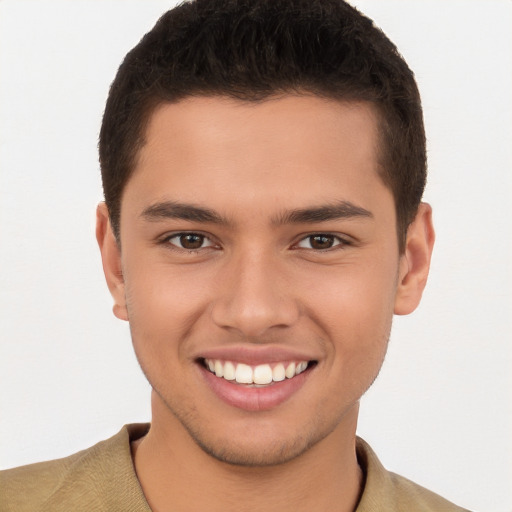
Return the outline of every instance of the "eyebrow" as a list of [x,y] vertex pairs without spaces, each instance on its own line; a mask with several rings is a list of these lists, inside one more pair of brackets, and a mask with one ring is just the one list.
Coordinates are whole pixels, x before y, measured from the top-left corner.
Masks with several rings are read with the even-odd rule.
[[278,225],[287,224],[314,223],[340,219],[363,218],[373,218],[373,214],[369,211],[348,201],[341,201],[332,204],[315,207],[311,207],[302,209],[296,209],[284,212],[277,217],[273,219],[273,223]]
[[164,219],[177,219],[195,222],[221,224],[229,224],[228,220],[212,210],[207,208],[174,201],[164,201],[152,205],[144,209],[140,216],[149,221],[158,221]]
[[[284,211],[272,219],[272,224],[276,225],[310,223],[324,222],[331,220],[357,218],[373,218],[373,214],[369,211],[348,201],[340,201],[333,204]],[[227,225],[232,224],[227,218],[208,208],[175,201],[166,201],[153,204],[143,210],[140,216],[152,223],[164,219],[176,219],[194,222]]]

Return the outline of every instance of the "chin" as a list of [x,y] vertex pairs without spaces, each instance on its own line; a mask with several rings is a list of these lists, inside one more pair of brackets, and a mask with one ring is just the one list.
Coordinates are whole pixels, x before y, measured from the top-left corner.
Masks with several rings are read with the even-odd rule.
[[182,418],[175,416],[187,432],[190,439],[205,453],[217,460],[226,464],[242,467],[265,467],[276,466],[288,463],[306,454],[331,436],[340,424],[340,418],[333,417],[327,418],[319,413],[278,419],[271,414],[266,418],[252,419],[247,418],[239,422],[235,422],[230,425],[213,422],[208,423],[189,416]]
[[228,465],[248,467],[265,467],[282,465],[295,459],[309,450],[317,441],[300,436],[290,440],[290,434],[282,439],[276,438],[271,440],[255,439],[249,435],[237,442],[231,438],[211,440],[208,436],[195,433],[189,431],[190,435],[198,446],[206,453],[215,459]]

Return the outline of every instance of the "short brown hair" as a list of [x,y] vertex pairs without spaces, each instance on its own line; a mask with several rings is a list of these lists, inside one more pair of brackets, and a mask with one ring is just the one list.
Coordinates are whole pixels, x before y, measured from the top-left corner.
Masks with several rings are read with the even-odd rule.
[[399,247],[403,251],[408,226],[414,218],[424,190],[426,178],[426,147],[420,96],[413,74],[393,44],[373,22],[342,0],[194,0],[180,5],[164,14],[149,33],[127,54],[111,86],[100,133],[99,148],[104,194],[115,236],[119,238],[120,206],[123,190],[135,167],[138,151],[143,145],[147,122],[158,105],[192,96],[222,95],[249,101],[260,101],[279,94],[310,94],[342,101],[367,101],[375,107],[379,120],[379,175],[393,193],[396,207]]

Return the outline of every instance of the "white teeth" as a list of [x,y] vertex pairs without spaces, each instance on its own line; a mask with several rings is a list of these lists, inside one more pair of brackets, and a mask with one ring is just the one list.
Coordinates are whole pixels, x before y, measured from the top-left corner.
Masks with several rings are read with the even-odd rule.
[[259,365],[254,368],[253,380],[255,384],[269,384],[273,379],[273,374],[270,365],[266,364],[264,365]]
[[216,362],[215,360],[214,370],[217,377],[223,377],[224,366],[223,365],[221,361],[217,360]]
[[253,372],[251,367],[247,365],[243,364],[238,364],[236,369],[235,376],[236,382],[239,383],[249,384],[253,383]]
[[296,368],[295,373],[297,375],[303,372],[307,367],[307,363],[306,362],[302,362],[298,364]]
[[285,380],[286,378],[290,379],[305,371],[308,366],[308,361],[292,362],[285,367],[283,363],[276,364],[273,368],[268,364],[264,364],[253,367],[243,363],[235,363],[228,361],[224,362],[220,360],[207,359],[205,362],[208,369],[218,377],[231,381],[235,380],[237,383],[244,384],[266,385],[275,382],[279,382]]
[[283,381],[286,377],[285,373],[285,369],[283,364],[280,363],[276,365],[272,371],[272,380],[276,382]]
[[291,378],[296,375],[295,374],[296,366],[294,362],[291,362],[287,367],[285,371],[285,375],[287,378]]
[[225,363],[223,375],[224,379],[229,380],[235,380],[236,376],[235,366],[230,362],[229,361]]

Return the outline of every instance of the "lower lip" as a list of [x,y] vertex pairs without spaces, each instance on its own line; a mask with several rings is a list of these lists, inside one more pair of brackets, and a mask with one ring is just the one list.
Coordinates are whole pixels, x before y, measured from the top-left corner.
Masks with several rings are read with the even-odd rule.
[[226,403],[234,407],[248,411],[262,411],[269,410],[281,404],[291,398],[303,385],[308,378],[312,369],[309,368],[295,377],[278,382],[262,387],[253,387],[246,385],[238,384],[234,381],[228,381],[223,378],[219,378],[201,365],[199,365],[202,374],[208,385],[217,396]]

